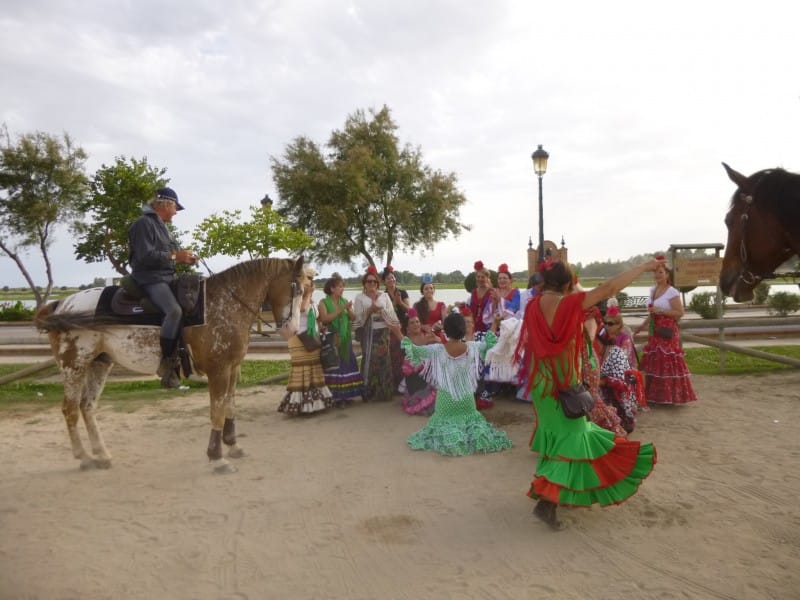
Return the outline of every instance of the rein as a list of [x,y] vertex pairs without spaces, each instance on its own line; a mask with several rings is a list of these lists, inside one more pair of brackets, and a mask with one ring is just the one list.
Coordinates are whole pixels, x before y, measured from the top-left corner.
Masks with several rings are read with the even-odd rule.
[[742,229],[739,252],[742,265],[742,270],[738,278],[748,286],[756,286],[763,278],[763,276],[755,275],[748,267],[748,254],[746,242],[747,225],[749,221],[749,210],[753,202],[753,197],[740,192],[740,195],[747,206],[740,218],[742,225]]
[[[297,283],[293,280],[291,283],[291,291],[289,305],[289,313],[286,319],[285,319],[280,322],[276,319],[275,324],[276,329],[280,329],[293,318],[294,299],[297,294]],[[228,290],[236,301],[248,312],[255,317],[255,319],[264,325],[269,325],[267,321],[264,320],[260,313],[250,308],[234,291],[229,289]],[[210,275],[214,275],[214,273],[203,258],[199,256],[198,260],[206,269]]]

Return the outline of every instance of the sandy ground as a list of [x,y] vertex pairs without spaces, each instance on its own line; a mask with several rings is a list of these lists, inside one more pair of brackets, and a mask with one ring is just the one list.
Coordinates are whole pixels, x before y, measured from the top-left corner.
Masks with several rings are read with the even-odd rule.
[[4,472],[0,482],[0,598],[17,599],[285,599],[418,599],[423,598],[558,599],[771,599],[797,598],[800,585],[800,479],[797,425],[800,419],[800,372],[760,377],[694,377],[700,401],[693,407],[655,408],[641,417],[634,438],[656,442],[660,463],[635,497],[618,507],[560,510],[567,529],[554,533],[532,517],[533,502],[525,496],[537,457],[527,448],[533,417],[530,405],[502,399],[486,416],[507,431],[516,447],[498,454],[452,458],[407,449],[404,438],[423,425],[423,418],[406,416],[395,404],[366,404],[292,420],[276,412],[282,389],[276,386],[247,390],[239,397],[241,444],[247,452],[234,475],[212,475],[204,454],[208,435],[207,396],[198,393],[125,412],[101,405],[100,423],[115,464],[109,470],[80,471],[71,454],[59,408],[38,412],[23,410],[0,414]]

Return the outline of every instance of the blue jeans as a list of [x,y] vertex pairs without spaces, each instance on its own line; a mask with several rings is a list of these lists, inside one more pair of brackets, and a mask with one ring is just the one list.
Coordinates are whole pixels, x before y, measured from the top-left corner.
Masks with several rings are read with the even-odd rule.
[[161,337],[173,340],[177,338],[182,318],[182,309],[177,300],[169,284],[165,282],[160,282],[141,286],[145,291],[151,301],[164,315],[161,328]]

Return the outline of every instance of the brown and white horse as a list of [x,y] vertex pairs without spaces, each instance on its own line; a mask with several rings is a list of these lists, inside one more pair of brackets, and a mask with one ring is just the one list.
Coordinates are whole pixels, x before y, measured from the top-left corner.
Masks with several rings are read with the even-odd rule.
[[728,235],[720,276],[720,288],[725,295],[730,296],[738,303],[753,299],[753,291],[760,281],[771,276],[776,268],[800,252],[800,175],[778,168],[759,171],[749,176],[745,176],[722,163],[730,179],[737,187],[725,218]]
[[[207,454],[215,473],[232,472],[236,469],[223,458],[222,443],[229,446],[228,458],[240,458],[244,453],[236,443],[235,422],[235,390],[241,364],[248,348],[250,327],[265,300],[271,305],[277,326],[297,320],[304,280],[303,261],[302,257],[296,259],[265,258],[243,262],[208,278],[206,282],[206,325],[185,328],[184,336],[193,358],[196,371],[207,376],[210,401],[211,431]],[[93,316],[102,287],[83,291],[43,307],[36,315],[35,323],[41,330],[47,331],[53,354],[63,374],[64,396],[62,408],[70,438],[74,457],[81,461],[81,468],[110,468],[111,458],[96,422],[95,411],[108,374],[114,362],[139,373],[155,374],[160,358],[160,327],[149,325],[130,325],[110,324]],[[83,447],[78,430],[79,412],[83,417],[92,449],[92,456]]]

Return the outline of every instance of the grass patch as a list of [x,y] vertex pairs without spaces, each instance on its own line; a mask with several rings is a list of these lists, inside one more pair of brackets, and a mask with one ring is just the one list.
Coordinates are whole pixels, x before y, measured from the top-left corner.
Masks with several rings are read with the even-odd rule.
[[[726,352],[726,359],[725,372],[720,374],[719,365],[720,350],[716,348],[690,348],[685,350],[686,360],[690,373],[700,375],[743,375],[762,374],[795,369],[787,365],[730,351]],[[800,346],[792,345],[783,346],[751,347],[754,349],[800,360]]]
[[[159,380],[155,379],[144,381],[109,381],[105,386],[100,402],[113,406],[115,410],[123,412],[132,412],[145,405],[156,403],[162,399],[178,397],[189,393],[207,389],[207,383],[186,380],[181,385],[188,386],[189,390],[173,390],[161,389]],[[28,408],[36,408],[45,409],[61,403],[63,399],[63,384],[38,382],[34,379],[26,379],[0,385],[0,410],[10,409],[24,404]],[[243,362],[240,373],[239,388],[252,387],[269,378],[288,373],[290,365],[288,360],[255,360]],[[21,370],[30,365],[0,364],[0,376],[10,374]],[[34,378],[42,376],[35,373]]]

